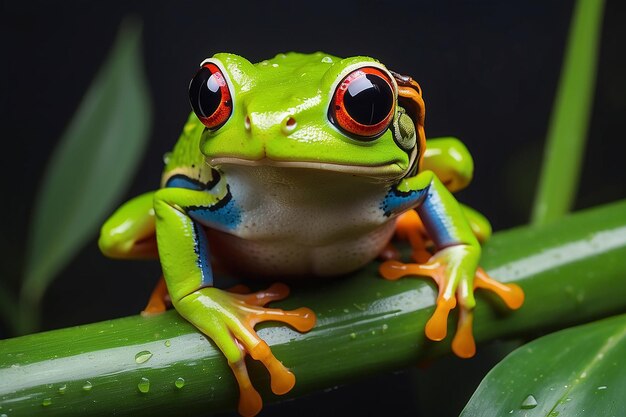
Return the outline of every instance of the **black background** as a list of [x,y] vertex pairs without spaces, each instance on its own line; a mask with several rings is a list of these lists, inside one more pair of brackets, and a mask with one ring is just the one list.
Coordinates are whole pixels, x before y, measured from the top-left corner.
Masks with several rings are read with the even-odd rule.
[[[153,100],[154,119],[149,149],[134,178],[129,178],[127,198],[158,186],[163,154],[171,148],[188,114],[187,85],[201,60],[220,51],[236,53],[256,62],[287,50],[310,52],[320,50],[339,56],[366,55],[376,57],[395,71],[412,75],[422,85],[427,106],[426,136],[455,135],[463,140],[473,154],[476,166],[474,183],[458,197],[487,215],[497,231],[527,222],[574,1],[407,1],[370,1],[355,2],[295,2],[187,1],[163,3],[149,1],[115,2],[2,2],[2,120],[3,136],[1,226],[2,283],[16,292],[31,211],[47,159],[109,49],[123,17],[131,15],[142,19],[145,68]],[[327,415],[354,413],[373,415],[395,409],[399,415],[418,415],[413,403],[421,401],[430,416],[439,407],[437,415],[455,414],[475,387],[485,364],[451,360],[430,369],[366,379],[349,387],[313,395],[307,399],[265,408],[264,413]],[[607,1],[593,114],[576,208],[584,208],[625,197],[624,139],[626,102],[625,9],[619,0]],[[50,329],[135,314],[142,308],[160,271],[157,263],[110,261],[98,253],[95,238],[63,272],[48,291],[44,307],[44,329]],[[458,403],[424,393],[440,388],[461,392]],[[430,378],[433,385],[425,390],[418,381]],[[378,400],[364,405],[364,395],[376,395]]]

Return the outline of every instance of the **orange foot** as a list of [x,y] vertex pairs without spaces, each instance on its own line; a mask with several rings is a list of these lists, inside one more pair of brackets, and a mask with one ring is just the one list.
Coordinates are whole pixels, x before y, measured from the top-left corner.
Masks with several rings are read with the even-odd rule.
[[521,288],[514,284],[502,284],[489,277],[483,269],[473,266],[471,248],[461,245],[445,248],[434,255],[424,264],[407,264],[396,261],[386,261],[380,267],[380,273],[385,279],[396,280],[402,277],[411,275],[428,276],[434,280],[438,286],[439,290],[435,311],[427,323],[425,329],[425,333],[428,338],[435,341],[443,340],[447,333],[447,320],[450,310],[456,307],[458,301],[460,305],[458,326],[452,344],[452,350],[458,356],[464,358],[472,357],[475,353],[475,343],[472,331],[473,311],[475,304],[473,293],[475,288],[482,288],[490,290],[497,294],[506,304],[510,309],[517,309],[523,304],[524,294]]
[[266,290],[253,293],[243,294],[246,288],[238,287],[225,291],[212,287],[202,288],[176,302],[176,309],[184,317],[215,342],[226,357],[239,385],[240,395],[238,410],[240,414],[247,417],[256,415],[262,409],[262,399],[251,383],[244,360],[247,353],[254,359],[261,361],[270,373],[272,391],[276,394],[283,394],[291,390],[295,383],[295,377],[272,353],[267,343],[260,338],[254,329],[255,324],[265,321],[279,321],[287,324],[299,331],[306,332],[314,326],[316,319],[314,313],[306,307],[290,311],[263,307],[269,302],[285,298],[289,293],[289,289],[286,285],[278,283],[271,286]]

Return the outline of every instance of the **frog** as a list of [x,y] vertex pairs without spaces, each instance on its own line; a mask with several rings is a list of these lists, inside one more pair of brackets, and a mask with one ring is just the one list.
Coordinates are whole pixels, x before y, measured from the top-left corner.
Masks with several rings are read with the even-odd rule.
[[[234,275],[277,280],[344,276],[381,257],[380,275],[390,281],[405,277],[431,277],[439,287],[434,313],[424,329],[427,337],[435,342],[446,338],[448,315],[458,304],[459,318],[451,350],[460,357],[474,356],[475,344],[472,333],[475,288],[493,290],[512,310],[521,307],[524,292],[516,285],[496,282],[479,267],[481,245],[491,234],[490,224],[480,213],[457,202],[452,193],[467,187],[473,176],[473,160],[464,144],[456,138],[425,139],[425,107],[421,86],[411,77],[390,70],[376,59],[365,56],[342,58],[321,52],[308,54],[289,52],[254,64],[236,54],[218,53],[203,61],[188,87],[192,111],[173,150],[167,154],[159,188],[132,199],[115,211],[102,227],[98,244],[105,256],[130,259],[159,258],[163,275],[143,313],[162,313],[170,302],[180,315],[215,343],[224,355],[239,386],[239,414],[252,417],[262,409],[262,399],[251,382],[244,359],[248,354],[268,369],[273,393],[288,393],[295,384],[295,375],[280,362],[253,328],[258,322],[277,321],[304,333],[315,326],[316,314],[306,306],[292,310],[267,307],[268,303],[288,297],[289,287],[280,281],[256,293],[242,287],[221,290],[214,285],[214,271],[225,270]],[[413,260],[403,263],[391,239],[395,236],[410,241]]]

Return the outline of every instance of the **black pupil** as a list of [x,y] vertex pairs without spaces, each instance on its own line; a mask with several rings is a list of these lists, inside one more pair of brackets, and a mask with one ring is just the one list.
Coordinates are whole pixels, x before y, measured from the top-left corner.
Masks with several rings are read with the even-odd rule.
[[204,117],[205,118],[211,116],[219,106],[222,100],[222,93],[215,75],[207,68],[201,68],[190,84],[189,90],[190,102],[195,113],[200,117]]
[[350,116],[357,122],[364,125],[374,125],[384,120],[387,116],[392,107],[393,99],[393,94],[387,81],[376,75],[372,74],[367,74],[350,82],[343,99],[345,108]]

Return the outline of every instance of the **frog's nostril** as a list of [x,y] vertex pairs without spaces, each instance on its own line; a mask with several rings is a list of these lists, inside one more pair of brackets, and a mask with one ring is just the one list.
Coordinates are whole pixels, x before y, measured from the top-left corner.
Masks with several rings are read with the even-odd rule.
[[246,118],[245,116],[244,125],[246,131],[250,131],[251,127],[251,123],[250,118],[247,114]]
[[288,135],[290,133],[295,130],[297,124],[296,120],[293,117],[289,116],[288,117],[284,119],[281,128],[284,134]]

